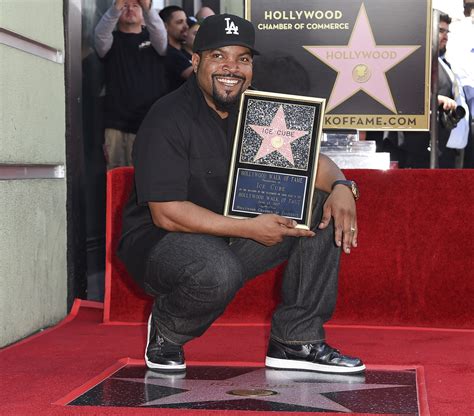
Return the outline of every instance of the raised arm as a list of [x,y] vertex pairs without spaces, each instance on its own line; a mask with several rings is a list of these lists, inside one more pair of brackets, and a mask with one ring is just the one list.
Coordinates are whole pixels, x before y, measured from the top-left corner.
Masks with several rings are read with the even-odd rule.
[[94,33],[94,46],[98,54],[101,58],[104,57],[111,48],[113,43],[113,37],[112,33],[118,21],[124,6],[125,0],[117,0],[104,14],[100,20],[95,28]]
[[167,45],[168,41],[166,28],[163,22],[156,9],[151,9],[151,0],[138,0],[141,6],[143,11],[144,20],[148,31],[150,35],[150,41],[153,47],[159,55],[166,56]]

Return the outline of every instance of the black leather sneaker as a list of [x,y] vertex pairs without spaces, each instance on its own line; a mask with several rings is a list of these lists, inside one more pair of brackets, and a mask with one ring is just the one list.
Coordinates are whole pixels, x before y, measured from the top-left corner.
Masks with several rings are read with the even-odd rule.
[[323,342],[315,344],[297,345],[284,344],[272,339],[270,339],[265,363],[266,367],[281,369],[305,370],[329,373],[360,373],[365,370],[365,366],[360,359],[353,357],[343,355],[336,349]]
[[175,344],[167,340],[159,333],[151,313],[148,322],[148,329],[147,342],[145,352],[145,361],[148,368],[153,369],[158,369],[161,371],[184,371],[186,367],[183,349],[181,345]]

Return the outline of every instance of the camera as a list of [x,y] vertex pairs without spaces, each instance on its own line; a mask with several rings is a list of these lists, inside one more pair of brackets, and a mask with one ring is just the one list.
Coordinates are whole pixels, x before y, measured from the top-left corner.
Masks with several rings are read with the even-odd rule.
[[439,116],[441,124],[445,129],[450,130],[454,129],[457,125],[460,120],[463,119],[466,113],[465,109],[461,106],[457,106],[454,110],[443,110],[442,105],[439,109]]

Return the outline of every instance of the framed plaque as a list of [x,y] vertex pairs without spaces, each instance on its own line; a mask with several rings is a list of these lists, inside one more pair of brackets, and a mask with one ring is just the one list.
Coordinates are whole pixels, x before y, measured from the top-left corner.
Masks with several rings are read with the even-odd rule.
[[225,205],[224,215],[236,218],[248,218],[267,213],[272,213],[296,220],[298,228],[310,229],[312,202],[317,171],[325,103],[325,99],[257,91],[246,91],[241,97],[239,117],[233,147]]

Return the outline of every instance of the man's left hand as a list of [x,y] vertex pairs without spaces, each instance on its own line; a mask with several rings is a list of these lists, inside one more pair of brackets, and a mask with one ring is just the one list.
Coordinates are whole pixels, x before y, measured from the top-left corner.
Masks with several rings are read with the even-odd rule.
[[356,213],[356,206],[354,198],[350,189],[344,185],[336,185],[324,204],[323,211],[323,216],[318,228],[322,229],[327,228],[332,216],[334,220],[335,236],[335,242],[338,247],[342,246],[345,253],[349,254],[352,247],[357,247],[357,239],[358,231]]

